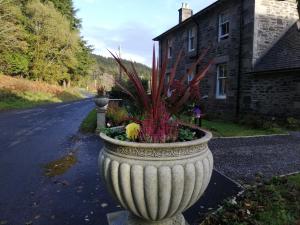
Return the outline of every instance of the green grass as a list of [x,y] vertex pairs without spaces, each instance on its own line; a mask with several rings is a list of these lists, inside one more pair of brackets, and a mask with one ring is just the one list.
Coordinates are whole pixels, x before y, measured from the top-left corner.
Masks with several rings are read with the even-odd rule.
[[264,129],[256,129],[241,125],[237,123],[220,121],[213,121],[203,120],[202,122],[202,126],[203,128],[211,131],[214,135],[215,136],[220,137],[224,137],[245,136],[264,135],[277,134],[284,134],[288,133],[284,130],[280,128]]
[[80,131],[84,133],[94,133],[96,129],[97,125],[97,113],[95,109],[91,111],[83,121],[80,126]]
[[217,212],[208,216],[204,222],[200,225],[220,225],[218,224],[227,225],[299,225],[300,221],[300,174],[296,174],[287,177],[275,178],[265,184],[248,188],[235,202],[231,201],[225,202],[222,208]]
[[0,110],[19,109],[30,108],[39,105],[43,104],[56,103],[78,100],[82,98],[79,93],[68,91],[67,90],[58,94],[53,94],[45,92],[17,91],[13,91],[2,89],[0,89]]

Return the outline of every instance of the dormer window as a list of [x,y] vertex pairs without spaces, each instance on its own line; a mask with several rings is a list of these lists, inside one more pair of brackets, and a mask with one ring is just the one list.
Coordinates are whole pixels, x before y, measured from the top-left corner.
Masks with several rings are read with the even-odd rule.
[[172,58],[173,53],[172,42],[171,40],[167,40],[168,52],[168,57],[169,59]]
[[219,15],[219,41],[223,40],[228,39],[229,35],[229,15],[224,13]]
[[190,52],[195,50],[195,38],[196,34],[194,33],[196,33],[195,28],[190,28],[188,31],[188,51]]

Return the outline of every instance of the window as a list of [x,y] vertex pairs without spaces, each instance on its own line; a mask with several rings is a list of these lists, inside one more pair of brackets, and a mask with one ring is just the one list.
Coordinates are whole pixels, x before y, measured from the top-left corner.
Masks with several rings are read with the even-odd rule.
[[220,64],[218,65],[217,66],[217,76],[216,93],[216,98],[221,99],[226,99],[226,82],[228,74],[228,71],[227,64]]
[[227,39],[229,36],[229,16],[226,14],[221,14],[219,17],[219,41]]
[[192,73],[188,75],[188,83],[190,83],[194,78],[194,72],[192,72]]
[[167,40],[168,52],[168,58],[172,58],[173,51],[172,46],[172,41],[171,40]]
[[195,36],[196,31],[195,33],[195,28],[192,28],[188,30],[188,51],[190,52],[195,50],[195,37],[196,35]]

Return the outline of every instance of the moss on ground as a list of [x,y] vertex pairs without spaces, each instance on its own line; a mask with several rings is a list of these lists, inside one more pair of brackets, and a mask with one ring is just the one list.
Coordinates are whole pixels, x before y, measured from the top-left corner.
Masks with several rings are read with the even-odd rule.
[[83,133],[94,133],[96,129],[97,125],[97,113],[95,109],[93,110],[92,110],[82,122],[80,126],[80,131]]
[[65,173],[73,166],[77,163],[77,159],[75,153],[69,153],[68,155],[61,157],[63,158],[58,159],[46,164],[44,167],[44,174],[49,177],[53,177],[61,175]]

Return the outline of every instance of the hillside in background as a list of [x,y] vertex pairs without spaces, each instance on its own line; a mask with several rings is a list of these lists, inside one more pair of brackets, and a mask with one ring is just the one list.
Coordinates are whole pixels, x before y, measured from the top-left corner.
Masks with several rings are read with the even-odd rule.
[[[110,57],[105,57],[97,55],[93,55],[94,59],[95,58],[97,66],[97,73],[100,74],[106,73],[115,76],[119,76],[119,67],[114,59]],[[147,66],[143,64],[135,62],[133,62],[135,68],[139,74],[142,78],[149,79],[151,71],[151,69]],[[122,60],[122,61],[127,68],[130,69],[131,69],[131,61],[127,60]]]
[[[109,90],[111,89],[114,84],[114,80],[120,78],[120,69],[116,62],[113,58],[109,57],[105,57],[97,55],[93,55],[93,57],[96,63],[95,64],[93,69],[92,76],[93,81],[89,87],[91,89],[95,89],[98,85],[104,86]],[[141,79],[145,79],[148,80],[150,79],[151,69],[147,66],[143,64],[135,62],[133,62],[133,64]],[[131,61],[126,60],[122,60],[122,61],[126,67],[130,70],[132,69]],[[122,74],[122,79],[127,80],[127,75],[125,75],[123,71]]]

